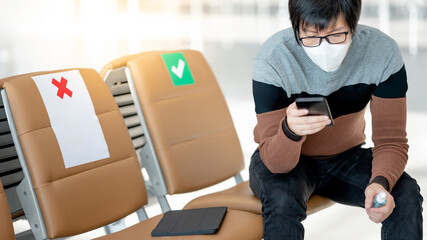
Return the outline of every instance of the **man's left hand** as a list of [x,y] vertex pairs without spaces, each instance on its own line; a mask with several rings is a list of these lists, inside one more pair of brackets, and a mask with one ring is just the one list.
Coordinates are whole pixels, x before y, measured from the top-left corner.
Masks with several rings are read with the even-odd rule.
[[[389,217],[389,216],[393,211],[395,207],[395,204],[393,196],[386,190],[384,188],[382,185],[376,183],[372,183],[366,188],[365,193],[365,209],[370,219],[371,220],[376,223],[380,223],[382,222]],[[373,201],[376,195],[380,193],[381,192],[386,192],[386,203],[385,205],[378,208],[372,208]]]

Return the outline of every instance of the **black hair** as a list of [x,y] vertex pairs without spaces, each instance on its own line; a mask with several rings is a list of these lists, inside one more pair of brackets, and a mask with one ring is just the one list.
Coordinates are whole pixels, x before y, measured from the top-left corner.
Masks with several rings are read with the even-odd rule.
[[354,33],[358,22],[361,10],[361,0],[289,0],[289,8],[290,18],[294,32],[295,38],[299,45],[300,43],[298,38],[299,34],[299,28],[309,25],[314,27],[320,31],[328,28],[330,23],[337,20],[338,16],[342,13],[350,29],[350,33]]

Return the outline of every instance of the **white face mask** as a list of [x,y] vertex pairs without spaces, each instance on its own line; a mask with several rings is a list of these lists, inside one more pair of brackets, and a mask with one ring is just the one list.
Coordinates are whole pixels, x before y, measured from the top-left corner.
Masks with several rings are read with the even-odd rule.
[[314,47],[307,47],[303,46],[304,50],[311,60],[322,69],[327,72],[331,72],[337,70],[341,64],[345,57],[347,53],[351,43],[349,40],[346,44],[330,44],[326,41],[323,41],[320,46]]

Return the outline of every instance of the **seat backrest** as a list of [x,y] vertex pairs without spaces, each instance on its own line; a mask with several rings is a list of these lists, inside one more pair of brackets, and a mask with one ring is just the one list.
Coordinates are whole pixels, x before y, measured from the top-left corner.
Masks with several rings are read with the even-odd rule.
[[126,66],[128,61],[140,55],[138,54],[132,54],[130,55],[124,56],[113,60],[108,63],[101,69],[100,74],[103,79],[106,75],[107,75],[109,71]]
[[0,180],[0,234],[0,240],[10,240],[15,239],[11,216],[8,205],[6,197],[6,195],[2,186],[2,182]]
[[[25,174],[25,178],[18,188],[18,194],[26,213],[37,214],[40,221],[33,220],[32,216],[27,216],[34,233],[36,228],[46,228],[41,234],[34,234],[39,238],[57,238],[69,236],[85,232],[100,227],[118,220],[137,210],[147,203],[147,197],[144,183],[134,148],[125,124],[116,103],[108,89],[97,72],[91,69],[71,69],[48,72],[40,72],[16,76],[1,80],[2,96],[15,145],[17,150],[21,165]],[[62,74],[69,71],[77,71],[80,75],[88,92],[106,144],[108,148],[109,157],[84,164],[71,167],[65,167],[64,156],[59,143],[47,110],[47,100],[43,99],[33,77],[49,74]],[[64,121],[76,112],[64,113]],[[75,152],[87,151],[87,149],[74,149]],[[74,93],[73,97],[80,97],[79,92]],[[70,128],[64,130],[71,133],[74,129]]]
[[16,151],[10,131],[5,111],[2,100],[0,98],[0,178],[3,183],[4,187],[7,197],[11,214],[14,219],[23,215],[23,210],[17,195],[16,191],[18,184],[22,181],[24,177],[17,155]]
[[[215,184],[238,174],[244,167],[243,154],[227,105],[214,75],[207,62],[200,52],[191,50],[184,50],[171,52],[155,52],[130,59],[127,64],[133,80],[136,92],[155,151],[167,185],[168,194],[182,193],[200,189]],[[178,82],[184,79],[184,85]]]
[[[133,100],[129,84],[126,75],[125,70],[128,61],[139,56],[143,55],[148,53],[141,53],[137,54],[129,55],[115,59],[105,65],[100,72],[101,77],[102,77],[110,90],[117,104],[124,119],[132,140],[133,145],[139,156],[142,148],[145,144],[146,140],[142,126],[137,113],[138,111]],[[141,166],[142,164],[141,159],[139,159]]]

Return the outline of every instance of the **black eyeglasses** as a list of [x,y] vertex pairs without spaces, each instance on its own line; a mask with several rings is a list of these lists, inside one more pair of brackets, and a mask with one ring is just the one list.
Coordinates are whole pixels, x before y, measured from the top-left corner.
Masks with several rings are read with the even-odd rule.
[[347,40],[346,39],[349,32],[350,31],[344,32],[336,33],[332,34],[321,37],[314,36],[310,37],[305,37],[299,38],[299,39],[304,46],[307,47],[316,47],[320,45],[322,41],[322,39],[326,39],[326,41],[330,44],[338,44],[343,43]]

